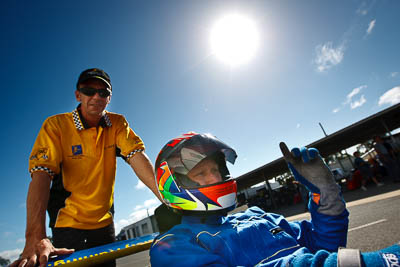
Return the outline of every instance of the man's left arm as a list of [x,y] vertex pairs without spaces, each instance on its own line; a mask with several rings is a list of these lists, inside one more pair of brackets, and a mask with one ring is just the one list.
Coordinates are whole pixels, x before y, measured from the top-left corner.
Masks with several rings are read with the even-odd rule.
[[156,195],[158,199],[162,202],[161,198],[157,189],[155,181],[155,175],[153,165],[144,151],[139,151],[141,152],[137,152],[134,156],[129,159],[129,163],[135,173],[142,182]]
[[112,124],[116,129],[116,136],[117,156],[122,156],[123,159],[130,165],[137,176],[157,197],[157,198],[161,200],[159,193],[156,186],[154,168],[151,162],[145,152],[145,148],[144,144],[142,140],[130,127],[124,116],[120,115],[113,115],[112,120]]

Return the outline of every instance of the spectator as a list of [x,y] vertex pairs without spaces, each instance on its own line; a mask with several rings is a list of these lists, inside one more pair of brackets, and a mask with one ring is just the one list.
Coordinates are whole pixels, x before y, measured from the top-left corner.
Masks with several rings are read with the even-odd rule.
[[384,184],[377,181],[376,177],[373,176],[373,173],[370,166],[368,162],[364,161],[360,156],[360,152],[356,151],[352,154],[355,158],[354,163],[355,167],[359,170],[362,176],[362,180],[361,181],[362,185],[361,186],[362,190],[367,191],[366,184],[367,181],[371,179],[378,187],[382,186]]
[[383,141],[383,139],[379,136],[374,136],[374,140],[375,142],[374,147],[376,152],[378,156],[379,161],[380,161],[387,171],[389,176],[393,181],[394,182],[400,182],[400,167],[396,159],[396,155],[395,155],[394,151],[389,143]]

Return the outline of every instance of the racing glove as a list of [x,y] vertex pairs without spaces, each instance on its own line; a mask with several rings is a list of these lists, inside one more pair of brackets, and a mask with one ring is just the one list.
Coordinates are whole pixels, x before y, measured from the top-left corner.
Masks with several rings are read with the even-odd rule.
[[285,143],[281,142],[279,145],[286,162],[295,179],[304,185],[312,194],[312,199],[318,206],[317,212],[322,214],[334,216],[342,213],[345,208],[345,204],[342,198],[340,188],[336,183],[333,175],[328,166],[324,162],[320,155],[318,150],[314,148],[293,148],[291,153]]

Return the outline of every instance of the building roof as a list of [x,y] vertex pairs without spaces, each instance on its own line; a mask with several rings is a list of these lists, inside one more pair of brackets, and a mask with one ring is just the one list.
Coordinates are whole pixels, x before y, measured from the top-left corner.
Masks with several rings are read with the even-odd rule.
[[[400,103],[399,103],[355,123],[308,145],[305,147],[313,147],[318,149],[323,157],[325,157],[350,147],[367,141],[373,138],[374,135],[382,135],[387,132],[400,128]],[[288,169],[283,157],[281,157],[258,168],[242,175],[236,178],[239,190],[246,188],[263,181],[268,180],[281,174],[288,171]]]

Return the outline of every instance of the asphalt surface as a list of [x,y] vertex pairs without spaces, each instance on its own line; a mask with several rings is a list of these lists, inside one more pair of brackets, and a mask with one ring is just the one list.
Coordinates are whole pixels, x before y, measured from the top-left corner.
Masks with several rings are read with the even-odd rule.
[[[369,184],[367,192],[360,189],[352,191],[347,191],[343,192],[343,196],[347,204],[347,208],[350,212],[347,248],[357,248],[364,252],[382,249],[400,241],[400,183],[395,184],[389,181],[384,181],[385,185],[381,187],[377,187],[373,184]],[[304,212],[304,204],[300,203],[295,205],[287,206],[271,211],[272,212],[284,215],[290,221],[306,219],[310,218],[309,213]],[[138,266],[150,266],[149,255],[149,250],[119,259],[117,261],[117,267]],[[247,208],[243,206],[234,211],[239,211]]]

